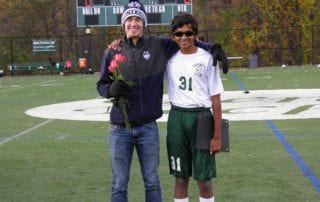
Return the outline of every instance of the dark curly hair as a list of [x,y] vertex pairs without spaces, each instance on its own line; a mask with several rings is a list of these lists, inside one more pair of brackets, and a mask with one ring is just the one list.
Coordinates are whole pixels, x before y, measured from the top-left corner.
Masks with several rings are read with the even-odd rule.
[[173,33],[179,28],[187,24],[191,24],[193,32],[195,32],[195,35],[199,34],[198,33],[198,24],[196,20],[191,14],[187,13],[179,13],[178,15],[174,16],[174,17],[171,22],[171,32]]

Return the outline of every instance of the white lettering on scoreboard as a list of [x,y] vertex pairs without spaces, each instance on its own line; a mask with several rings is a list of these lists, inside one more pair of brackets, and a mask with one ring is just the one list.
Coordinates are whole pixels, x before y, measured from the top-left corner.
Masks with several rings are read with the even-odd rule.
[[82,14],[85,15],[100,15],[101,11],[100,12],[100,7],[86,7],[82,8]]
[[[77,27],[85,27],[89,23],[91,27],[94,26],[119,26],[119,18],[124,11],[124,4],[129,1],[127,0],[77,0]],[[156,0],[141,0],[145,2],[145,5],[144,5],[147,16],[151,18],[148,24],[153,25],[167,25],[171,23],[171,18],[178,13],[192,13],[192,1],[188,0],[181,1],[173,0],[168,0],[164,1]]]
[[113,9],[113,14],[122,14],[124,9],[122,6],[114,6]]
[[[145,8],[146,12],[149,13],[165,13],[166,11],[166,6],[164,5],[146,5]],[[100,15],[101,13],[101,7],[83,7],[82,10],[82,14],[85,15]],[[115,14],[122,14],[124,9],[123,6],[112,6],[112,13]],[[177,11],[180,12],[187,12],[187,5],[183,4],[178,4],[177,7]]]
[[179,4],[178,6],[177,4],[177,8],[178,12],[187,12],[187,5],[183,4]]
[[[146,5],[145,8],[146,12],[149,13],[165,13],[166,10],[164,5]],[[113,14],[122,14],[124,9],[122,6],[115,6],[112,8]]]
[[147,5],[146,4],[145,9],[147,13],[165,13],[165,6],[163,5]]

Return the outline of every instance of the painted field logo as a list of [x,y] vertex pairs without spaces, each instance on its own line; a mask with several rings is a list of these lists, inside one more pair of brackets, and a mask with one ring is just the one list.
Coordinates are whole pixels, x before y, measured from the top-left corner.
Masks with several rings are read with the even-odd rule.
[[[252,120],[265,120],[288,119],[299,119],[320,118],[320,89],[295,89],[293,90],[264,90],[250,91],[250,94],[245,94],[241,91],[227,91],[223,93],[222,98],[223,117],[233,121]],[[48,119],[55,119],[97,121],[109,121],[109,114],[112,104],[110,100],[104,99],[100,99],[83,100],[73,102],[61,103],[43,106],[27,110],[26,114],[37,117]],[[168,117],[168,113],[170,106],[167,95],[164,95],[163,105],[164,115],[157,121],[166,122]]]

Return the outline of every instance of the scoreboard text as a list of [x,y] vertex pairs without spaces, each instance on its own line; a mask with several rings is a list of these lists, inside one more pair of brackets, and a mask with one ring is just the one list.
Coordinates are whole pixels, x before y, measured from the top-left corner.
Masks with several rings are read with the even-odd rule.
[[[121,15],[123,11],[123,7],[129,0],[77,0],[77,21],[78,27],[95,26],[117,26],[121,24]],[[147,15],[148,25],[170,24],[173,16],[181,12],[187,12],[192,14],[192,0],[140,0],[141,3],[144,4]]]

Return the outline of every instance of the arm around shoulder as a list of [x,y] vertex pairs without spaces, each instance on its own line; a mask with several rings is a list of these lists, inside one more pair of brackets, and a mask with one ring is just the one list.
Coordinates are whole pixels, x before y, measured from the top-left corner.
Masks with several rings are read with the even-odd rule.
[[179,48],[178,44],[173,40],[170,38],[163,37],[159,37],[159,38],[161,41],[162,46],[168,58],[171,58],[174,54],[178,52]]

